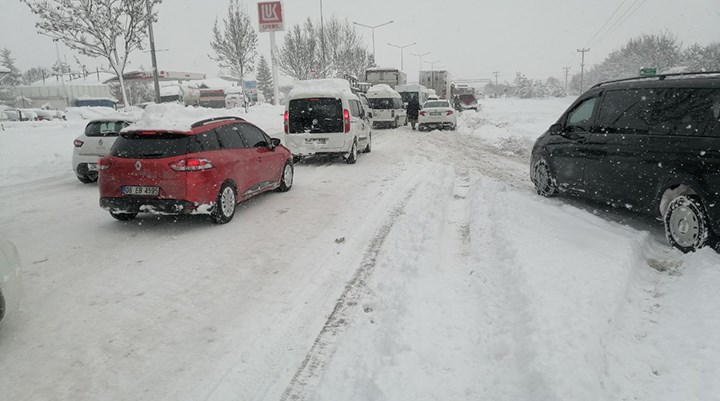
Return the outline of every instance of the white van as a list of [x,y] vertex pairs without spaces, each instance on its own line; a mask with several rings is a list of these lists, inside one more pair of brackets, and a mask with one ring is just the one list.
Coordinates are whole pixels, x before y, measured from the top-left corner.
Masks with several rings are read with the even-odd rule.
[[367,93],[368,103],[371,110],[371,118],[373,128],[380,126],[388,126],[396,129],[400,124],[407,125],[408,122],[406,110],[404,108],[403,100],[400,94],[389,86],[385,84],[379,84],[370,88]]
[[339,155],[344,157],[348,164],[355,164],[359,152],[369,153],[371,149],[371,132],[368,118],[358,97],[351,91],[349,82],[341,79],[320,79],[316,80],[297,81],[288,95],[284,117],[284,129],[286,134],[286,145],[291,151],[296,160],[305,156],[318,154]]

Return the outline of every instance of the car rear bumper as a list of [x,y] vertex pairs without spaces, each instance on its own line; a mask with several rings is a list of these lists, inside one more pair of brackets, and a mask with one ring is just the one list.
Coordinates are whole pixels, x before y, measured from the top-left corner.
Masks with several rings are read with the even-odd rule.
[[[326,133],[322,134],[287,134],[286,139],[287,147],[290,149],[292,154],[297,156],[301,156],[317,154],[335,154],[348,153],[352,144],[353,135],[350,133]],[[320,142],[324,140],[324,143]]]
[[81,172],[78,170],[83,170],[82,173],[86,173],[88,169],[88,165],[93,164],[97,164],[99,159],[104,156],[92,155],[82,155],[75,153],[73,154],[72,163],[73,171],[79,176]]
[[184,200],[168,199],[140,198],[100,198],[100,206],[104,209],[114,213],[134,213],[147,212],[155,214],[171,215],[184,214],[210,214],[214,204],[200,204]]

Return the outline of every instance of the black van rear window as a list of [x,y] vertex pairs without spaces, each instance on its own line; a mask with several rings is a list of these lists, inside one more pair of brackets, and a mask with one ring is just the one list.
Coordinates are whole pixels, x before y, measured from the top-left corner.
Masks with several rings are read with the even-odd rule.
[[291,100],[289,104],[289,133],[326,133],[343,132],[343,111],[341,99],[331,98],[309,98],[307,99],[301,99]]
[[143,159],[162,158],[183,155],[188,153],[190,139],[188,135],[166,133],[148,134],[142,134],[128,133],[122,135],[116,140],[111,149],[110,154],[117,157],[126,158]]
[[120,130],[121,130],[129,125],[127,122],[121,121],[110,121],[108,122],[93,122],[87,125],[85,129],[85,135],[88,137],[115,137],[119,135]]

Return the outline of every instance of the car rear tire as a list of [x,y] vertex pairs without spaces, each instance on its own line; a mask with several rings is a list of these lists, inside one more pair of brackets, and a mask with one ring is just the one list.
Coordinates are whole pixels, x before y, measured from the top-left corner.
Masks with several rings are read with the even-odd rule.
[[234,186],[227,182],[224,182],[218,193],[214,207],[211,213],[212,221],[216,224],[225,224],[231,221],[235,214],[237,203],[237,195]]
[[558,188],[556,179],[551,169],[545,159],[540,159],[533,165],[533,181],[537,193],[542,196],[547,197],[552,197],[558,194]]
[[684,253],[693,252],[705,246],[711,238],[712,234],[705,210],[699,198],[695,195],[679,195],[671,201],[663,218],[666,236],[670,244]]
[[5,315],[6,307],[4,296],[3,295],[1,290],[0,292],[0,322],[2,321]]
[[138,214],[137,212],[129,213],[122,213],[110,212],[110,215],[114,218],[119,221],[130,221],[136,218]]
[[358,155],[357,148],[357,141],[354,141],[351,149],[349,154],[346,158],[347,165],[348,164],[355,164],[357,160],[357,153]]
[[368,143],[365,149],[364,148],[364,153],[370,153],[372,149],[372,136],[373,135],[369,134],[368,139]]
[[294,169],[293,164],[288,161],[284,165],[280,181],[280,183],[277,189],[278,192],[287,192],[292,188],[294,176]]

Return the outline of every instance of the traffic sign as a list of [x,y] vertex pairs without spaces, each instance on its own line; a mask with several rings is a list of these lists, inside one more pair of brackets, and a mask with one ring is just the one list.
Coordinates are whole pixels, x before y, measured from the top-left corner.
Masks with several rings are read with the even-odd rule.
[[273,1],[271,2],[258,2],[259,28],[259,32],[267,32],[284,31],[284,19],[282,1]]

